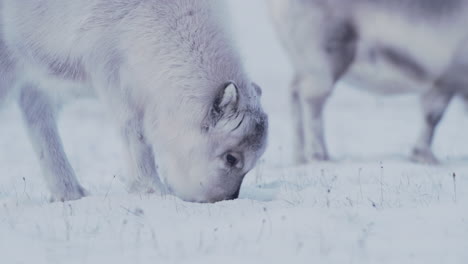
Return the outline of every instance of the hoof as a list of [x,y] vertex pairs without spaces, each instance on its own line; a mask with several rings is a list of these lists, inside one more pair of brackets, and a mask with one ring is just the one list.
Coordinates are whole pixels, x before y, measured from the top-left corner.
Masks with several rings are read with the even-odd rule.
[[422,164],[432,165],[436,165],[440,164],[439,160],[437,159],[433,153],[429,150],[424,150],[414,149],[411,156],[411,161]]
[[312,160],[315,161],[329,161],[330,159],[329,155],[327,154],[329,153],[314,153],[312,156]]
[[330,158],[327,152],[317,152],[307,155],[296,155],[295,160],[294,160],[296,165],[301,165],[310,164],[315,162],[330,161]]
[[157,184],[156,182],[145,182],[134,180],[129,186],[129,191],[130,193],[143,194],[151,194],[164,195],[168,194],[168,190],[161,184]]
[[87,190],[80,186],[78,186],[78,187],[72,190],[68,190],[64,193],[59,195],[52,195],[51,199],[50,197],[50,202],[61,202],[78,200],[85,197],[89,195],[89,193]]

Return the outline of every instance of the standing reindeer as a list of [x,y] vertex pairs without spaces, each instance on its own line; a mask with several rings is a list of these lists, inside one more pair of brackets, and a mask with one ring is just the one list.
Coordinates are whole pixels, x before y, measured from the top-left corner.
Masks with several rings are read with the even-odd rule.
[[344,80],[387,94],[415,90],[422,94],[422,107],[424,115],[424,125],[421,134],[412,151],[412,161],[434,164],[438,161],[430,149],[436,127],[449,103],[455,95],[468,96],[468,1],[462,0],[269,0],[270,9],[275,26],[294,66],[295,76],[291,86],[291,94],[296,135],[296,158],[298,162],[309,162],[313,160],[328,160],[329,156],[324,139],[322,112],[326,101],[338,80]]
[[118,123],[125,145],[133,184],[131,190],[162,193],[168,191],[187,201],[208,202],[237,198],[245,174],[252,169],[265,148],[268,121],[260,105],[260,88],[251,82],[245,73],[219,15],[221,8],[218,0],[86,0],[73,1],[53,0],[0,0],[0,103],[4,102],[7,96],[17,99],[48,186],[55,200],[69,200],[78,199],[86,195],[85,189],[80,185],[66,156],[57,129],[56,120],[58,107],[65,99],[93,94],[109,107]]

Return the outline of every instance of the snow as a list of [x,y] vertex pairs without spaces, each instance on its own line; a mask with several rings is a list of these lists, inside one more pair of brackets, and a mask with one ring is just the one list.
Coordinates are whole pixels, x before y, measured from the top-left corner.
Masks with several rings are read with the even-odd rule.
[[453,103],[439,127],[433,148],[443,164],[439,166],[424,166],[411,163],[407,157],[421,125],[418,98],[414,95],[382,97],[340,85],[329,102],[326,111],[326,136],[334,161],[294,167],[291,158],[291,129],[287,89],[292,71],[270,25],[263,1],[231,0],[230,7],[236,35],[249,72],[255,81],[263,87],[263,103],[270,117],[270,145],[261,162],[247,177],[243,186],[240,199],[212,204],[197,204],[184,202],[173,196],[130,195],[126,192],[124,182],[124,160],[121,143],[107,111],[96,101],[80,101],[66,107],[59,124],[66,150],[80,180],[92,195],[79,201],[60,203],[48,203],[48,193],[16,107],[10,106],[0,113],[1,126],[0,133],[0,263],[264,263],[468,263],[468,123],[465,106],[459,100]]

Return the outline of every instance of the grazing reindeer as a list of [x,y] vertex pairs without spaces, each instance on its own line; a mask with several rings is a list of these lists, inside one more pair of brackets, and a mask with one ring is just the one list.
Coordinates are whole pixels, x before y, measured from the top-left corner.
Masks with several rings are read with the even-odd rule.
[[218,14],[221,9],[217,0],[90,0],[71,1],[51,0],[0,0],[0,102],[10,95],[17,98],[31,139],[48,186],[55,200],[69,200],[78,199],[86,195],[66,157],[56,126],[57,107],[65,99],[94,94],[109,106],[119,124],[127,152],[133,184],[132,190],[151,192],[171,192],[185,200],[200,202],[210,202],[237,198],[244,176],[254,165],[266,148],[267,118],[260,105],[260,88],[248,79]]
[[462,0],[270,0],[271,13],[277,30],[294,66],[295,76],[291,90],[295,123],[297,158],[298,162],[308,162],[312,160],[328,160],[329,156],[324,139],[322,114],[325,103],[332,91],[333,87],[338,80],[347,80],[361,86],[387,93],[394,93],[412,90],[422,93],[422,106],[424,114],[424,126],[420,136],[412,152],[412,160],[424,163],[438,163],[431,150],[431,145],[435,129],[450,101],[456,95],[467,97],[468,93],[468,1]]

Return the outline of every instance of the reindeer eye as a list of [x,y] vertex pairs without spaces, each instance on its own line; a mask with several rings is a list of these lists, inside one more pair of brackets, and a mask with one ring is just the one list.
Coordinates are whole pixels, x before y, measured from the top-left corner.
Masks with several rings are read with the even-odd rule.
[[230,167],[234,167],[239,163],[239,159],[232,154],[227,154],[225,158],[225,159],[227,163]]

